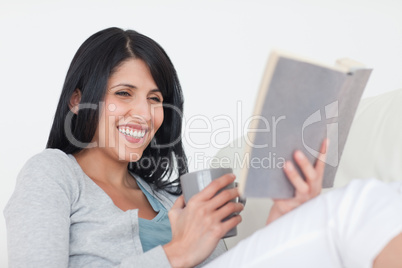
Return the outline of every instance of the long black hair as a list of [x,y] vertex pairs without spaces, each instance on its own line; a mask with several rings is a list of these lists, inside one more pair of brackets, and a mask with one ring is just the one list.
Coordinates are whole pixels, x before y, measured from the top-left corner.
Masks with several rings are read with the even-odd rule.
[[[100,104],[104,99],[108,80],[111,74],[125,61],[131,58],[141,59],[147,65],[158,88],[163,94],[164,120],[149,146],[145,149],[139,162],[129,164],[128,169],[141,177],[151,185],[159,189],[164,189],[173,194],[181,194],[181,189],[178,177],[189,170],[181,139],[183,100],[182,90],[174,67],[166,53],[160,45],[150,38],[135,31],[116,28],[109,28],[98,32],[91,36],[80,46],[73,59],[68,70],[63,87],[46,147],[59,149],[68,154],[73,154],[78,152],[91,142],[95,134],[99,122]],[[71,113],[69,105],[71,97],[77,88],[81,91],[80,110],[78,114]],[[139,163],[144,159],[148,163]],[[171,179],[173,173],[176,177]]]

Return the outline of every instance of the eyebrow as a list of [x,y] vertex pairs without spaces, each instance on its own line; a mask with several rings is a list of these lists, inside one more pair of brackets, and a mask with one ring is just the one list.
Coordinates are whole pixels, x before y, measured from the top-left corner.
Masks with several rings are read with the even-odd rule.
[[[121,83],[111,87],[110,89],[112,89],[116,87],[122,86],[127,87],[134,89],[139,89],[135,86],[130,84]],[[160,93],[162,92],[158,89],[153,89],[149,91],[152,92],[160,92]]]

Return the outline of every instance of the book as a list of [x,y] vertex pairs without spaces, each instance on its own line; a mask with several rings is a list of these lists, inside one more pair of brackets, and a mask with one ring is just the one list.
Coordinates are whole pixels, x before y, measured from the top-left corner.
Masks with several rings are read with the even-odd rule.
[[324,189],[332,186],[338,166],[356,110],[372,70],[357,62],[349,59],[338,60],[334,66],[323,64],[280,51],[273,51],[268,60],[261,84],[253,114],[247,133],[244,138],[244,149],[243,154],[245,166],[241,169],[239,181],[239,191],[243,197],[253,197],[288,198],[294,196],[294,188],[284,173],[283,168],[285,161],[290,160],[294,162],[293,156],[294,150],[301,150],[314,165],[319,153],[323,139],[329,138],[330,142],[327,154],[323,184]]

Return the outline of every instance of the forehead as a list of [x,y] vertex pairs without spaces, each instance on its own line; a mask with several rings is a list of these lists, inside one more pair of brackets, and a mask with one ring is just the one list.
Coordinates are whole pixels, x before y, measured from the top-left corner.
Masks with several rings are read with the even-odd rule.
[[142,87],[150,89],[156,89],[157,87],[148,67],[142,59],[136,59],[132,58],[121,63],[111,75],[108,80],[108,87],[111,87],[117,84],[122,83],[126,83],[131,84],[136,87]]

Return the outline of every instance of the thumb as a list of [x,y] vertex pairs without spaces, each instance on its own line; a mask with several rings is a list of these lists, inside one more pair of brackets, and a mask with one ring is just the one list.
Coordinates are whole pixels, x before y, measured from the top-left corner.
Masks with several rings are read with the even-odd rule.
[[184,196],[182,195],[180,196],[179,196],[172,207],[172,210],[177,209],[183,209],[185,207]]
[[182,195],[180,196],[179,196],[173,205],[168,213],[168,216],[172,226],[173,228],[174,222],[175,224],[177,218],[180,213],[180,211],[184,208],[185,204],[183,195]]

